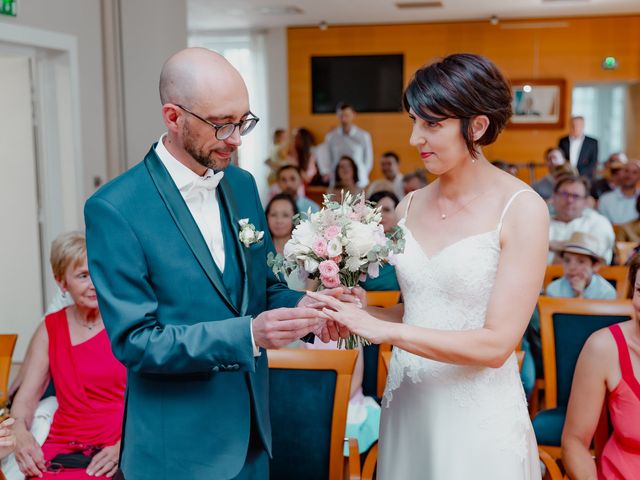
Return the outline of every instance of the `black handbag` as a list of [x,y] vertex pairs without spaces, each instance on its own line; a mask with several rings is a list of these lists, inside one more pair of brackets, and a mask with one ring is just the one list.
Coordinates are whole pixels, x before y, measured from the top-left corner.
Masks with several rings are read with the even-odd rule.
[[94,451],[87,455],[82,452],[59,454],[51,459],[50,463],[54,468],[58,465],[66,469],[86,469],[91,462],[93,457],[98,451]]

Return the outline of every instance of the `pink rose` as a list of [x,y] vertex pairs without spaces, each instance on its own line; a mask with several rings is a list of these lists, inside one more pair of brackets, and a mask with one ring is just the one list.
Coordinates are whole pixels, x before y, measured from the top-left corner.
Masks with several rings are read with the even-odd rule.
[[325,229],[324,233],[324,237],[326,240],[330,240],[336,237],[341,233],[341,228],[336,225],[330,225]]
[[336,274],[335,276],[321,276],[320,279],[325,288],[334,288],[339,286],[340,282],[339,278]]
[[323,239],[317,239],[314,243],[312,249],[315,254],[320,257],[322,257],[326,256],[327,252],[327,242]]
[[330,260],[325,260],[320,263],[318,268],[321,276],[324,277],[337,277],[339,270],[338,265],[334,261]]
[[338,265],[339,265],[342,260],[342,256],[338,255],[338,256],[330,258],[330,259]]

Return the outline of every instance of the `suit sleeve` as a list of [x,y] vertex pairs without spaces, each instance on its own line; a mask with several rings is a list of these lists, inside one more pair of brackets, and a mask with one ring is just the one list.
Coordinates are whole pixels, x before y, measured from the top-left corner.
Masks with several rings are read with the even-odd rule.
[[[127,368],[135,372],[172,375],[209,372],[229,369],[233,370],[256,371],[252,348],[249,316],[215,321],[204,318],[183,325],[178,321],[158,321],[158,301],[152,285],[143,249],[132,228],[116,208],[104,199],[92,196],[85,205],[85,216],[89,270],[98,295],[99,306],[114,354]],[[194,312],[194,315],[203,315],[207,312]]]

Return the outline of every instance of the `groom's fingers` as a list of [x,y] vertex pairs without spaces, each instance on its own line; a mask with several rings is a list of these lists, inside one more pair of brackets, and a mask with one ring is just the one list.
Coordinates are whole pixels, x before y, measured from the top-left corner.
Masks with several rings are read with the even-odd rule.
[[317,328],[322,321],[316,317],[314,318],[308,318],[289,320],[283,320],[277,323],[274,330],[285,332],[297,331],[307,329],[307,332],[316,328]]
[[294,308],[281,308],[273,310],[270,312],[274,320],[278,320],[280,321],[293,319],[308,318],[319,318],[319,312],[316,308],[302,307],[296,307]]

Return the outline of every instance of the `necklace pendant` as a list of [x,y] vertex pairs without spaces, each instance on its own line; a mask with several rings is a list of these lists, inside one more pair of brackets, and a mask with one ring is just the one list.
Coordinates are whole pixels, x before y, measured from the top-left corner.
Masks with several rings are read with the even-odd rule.
[[446,219],[446,214],[442,213],[441,215],[441,219],[444,220]]

